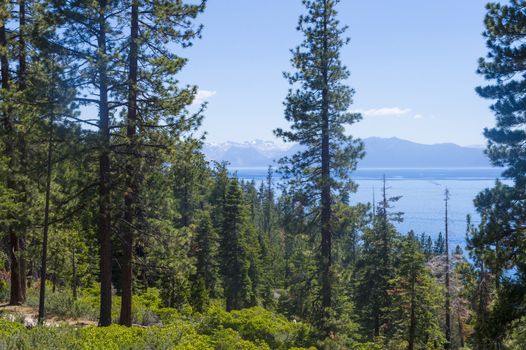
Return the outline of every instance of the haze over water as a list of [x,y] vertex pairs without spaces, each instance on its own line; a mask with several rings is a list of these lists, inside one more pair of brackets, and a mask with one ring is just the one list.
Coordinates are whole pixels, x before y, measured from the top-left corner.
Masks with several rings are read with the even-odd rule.
[[[350,197],[353,203],[361,203],[373,202],[373,192],[377,202],[381,199],[382,175],[386,175],[389,197],[402,196],[393,210],[404,212],[404,221],[396,225],[400,232],[405,234],[412,229],[418,234],[424,232],[435,238],[439,232],[444,232],[444,192],[447,187],[450,191],[449,214],[450,246],[458,245],[465,247],[466,227],[466,215],[471,214],[474,223],[478,223],[479,218],[475,211],[473,200],[479,192],[494,185],[495,179],[499,178],[502,170],[497,168],[453,168],[435,169],[431,168],[419,169],[360,169],[354,172],[353,178],[359,186],[358,191]],[[260,181],[264,179],[267,172],[267,168],[232,168],[232,171],[236,171],[240,179]]]

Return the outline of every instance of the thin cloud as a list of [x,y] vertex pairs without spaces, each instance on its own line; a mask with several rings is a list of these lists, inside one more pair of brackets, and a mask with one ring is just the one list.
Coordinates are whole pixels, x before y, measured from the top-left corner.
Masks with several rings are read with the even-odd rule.
[[392,107],[382,107],[384,108],[364,109],[360,109],[353,111],[355,112],[363,114],[365,116],[399,116],[404,115],[412,111],[408,108]]
[[424,117],[420,114],[417,114],[412,117],[415,119],[420,119]]
[[204,90],[198,90],[196,95],[192,104],[194,105],[198,105],[203,103],[203,102],[207,101],[212,97],[218,93],[216,91]]

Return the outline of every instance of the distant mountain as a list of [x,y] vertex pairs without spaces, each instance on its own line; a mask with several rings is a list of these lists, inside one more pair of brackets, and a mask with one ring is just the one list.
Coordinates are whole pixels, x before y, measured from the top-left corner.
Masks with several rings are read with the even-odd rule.
[[436,144],[430,145],[420,144],[396,138],[382,138],[372,137],[364,140],[366,153],[365,158],[359,163],[361,167],[384,167],[388,168],[393,167],[407,168],[434,167],[488,167],[490,164],[482,148],[464,147],[451,143]]
[[284,156],[294,152],[297,146],[284,145],[280,145],[271,141],[255,140],[240,143],[230,141],[218,144],[206,143],[203,148],[204,153],[208,160],[221,161],[228,161],[234,167],[266,167],[274,163],[274,161]]
[[[428,145],[416,143],[398,138],[386,138],[372,137],[364,139],[366,155],[359,163],[359,168],[428,168],[435,167],[439,168],[456,167],[487,167],[491,165],[480,147],[464,147],[450,143]],[[301,147],[297,145],[280,145],[270,141],[256,140],[242,143],[234,142],[227,142],[219,144],[205,144],[204,152],[208,160],[227,161],[234,167],[265,167],[272,164],[279,158],[295,153]]]

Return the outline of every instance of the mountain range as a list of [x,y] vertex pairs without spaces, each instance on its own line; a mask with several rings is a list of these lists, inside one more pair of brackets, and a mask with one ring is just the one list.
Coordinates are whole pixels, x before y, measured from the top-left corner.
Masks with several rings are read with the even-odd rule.
[[[490,163],[484,153],[483,147],[477,146],[461,146],[451,143],[434,144],[430,145],[417,143],[397,138],[386,138],[373,137],[364,139],[366,155],[359,163],[359,168],[450,168],[473,167],[489,167]],[[228,161],[232,167],[266,167],[275,163],[275,161],[284,156],[290,155],[302,148],[298,145],[278,144],[271,141],[255,140],[246,142],[227,142],[218,144],[208,143],[204,145],[203,150],[208,160],[221,161]]]

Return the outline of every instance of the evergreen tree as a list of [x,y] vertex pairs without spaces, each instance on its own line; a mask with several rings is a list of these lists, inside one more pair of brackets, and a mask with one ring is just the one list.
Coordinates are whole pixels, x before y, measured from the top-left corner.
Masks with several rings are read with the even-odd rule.
[[434,254],[433,247],[433,243],[432,238],[424,233],[421,233],[419,240],[422,250],[426,257],[426,259],[428,259]]
[[490,106],[496,117],[496,127],[489,129],[485,129],[484,134],[488,140],[487,153],[494,165],[508,167],[503,175],[514,179],[519,188],[524,188],[526,177],[526,163],[523,156],[525,151],[523,145],[526,140],[526,133],[524,129],[526,122],[523,116],[524,97],[522,93],[525,69],[522,64],[522,58],[525,51],[523,34],[526,27],[526,15],[524,11],[526,6],[522,0],[512,0],[507,4],[493,2],[486,5],[487,10],[484,35],[489,52],[486,58],[480,58],[478,72],[487,80],[492,81],[491,85],[478,87],[477,91],[481,97],[496,101]]
[[328,319],[332,306],[333,279],[332,275],[332,209],[334,190],[344,190],[350,187],[349,175],[356,165],[357,160],[362,157],[362,143],[345,134],[345,127],[361,119],[361,115],[348,112],[354,91],[345,85],[344,81],[349,77],[349,72],[340,60],[340,49],[350,41],[342,37],[346,29],[338,22],[336,7],[338,0],[303,0],[308,13],[300,17],[298,28],[303,34],[305,38],[301,45],[293,52],[292,64],[295,72],[284,74],[292,87],[286,99],[285,119],[291,123],[291,131],[276,129],[276,135],[289,142],[296,142],[303,146],[303,150],[291,157],[282,160],[282,172],[292,186],[304,191],[311,197],[312,203],[317,203],[320,213],[320,229],[321,235],[319,264],[321,312],[320,317],[326,336],[331,332]]
[[390,348],[404,348],[412,350],[442,349],[446,341],[441,326],[439,312],[443,300],[440,289],[426,265],[425,257],[418,242],[413,234],[410,234],[402,240],[400,256],[400,262],[396,272],[396,276],[389,283],[391,288],[390,292],[392,296],[392,305],[389,309],[389,316],[388,335]]
[[95,105],[98,109],[98,118],[77,119],[84,124],[98,127],[98,140],[96,149],[99,173],[98,202],[99,206],[98,223],[100,287],[101,292],[99,325],[104,326],[111,325],[112,267],[112,221],[111,213],[113,206],[111,194],[113,190],[111,155],[111,141],[112,118],[115,111],[121,104],[111,100],[112,94],[121,83],[120,66],[120,44],[124,21],[110,21],[110,14],[121,13],[125,10],[121,1],[113,0],[88,1],[82,0],[60,0],[52,2],[61,24],[59,31],[63,34],[51,43],[56,51],[70,60],[71,80],[77,89],[76,101],[84,105]]
[[227,310],[241,309],[247,307],[257,305],[258,292],[255,278],[257,278],[257,262],[254,250],[249,247],[250,242],[254,243],[254,229],[250,226],[248,209],[244,203],[243,195],[237,179],[233,179],[229,181],[227,189],[220,240],[221,267],[223,279],[224,294],[226,301]]
[[[522,317],[521,313],[517,311],[516,305],[522,305],[526,290],[522,272],[523,268],[524,258],[519,252],[524,240],[522,231],[520,227],[526,218],[522,207],[515,188],[497,181],[494,188],[484,190],[475,198],[475,205],[481,217],[481,222],[477,228],[471,227],[468,237],[468,247],[477,264],[481,289],[481,302],[479,307],[474,309],[481,315],[476,324],[477,335],[481,342],[488,342],[496,347],[502,346],[504,336],[506,332],[506,325],[511,325]],[[491,294],[495,299],[487,299]],[[495,326],[490,325],[495,322]]]
[[45,210],[39,204],[39,196],[46,177],[34,170],[36,166],[43,170],[49,165],[47,154],[48,147],[43,147],[56,133],[49,131],[50,119],[61,124],[65,117],[71,116],[71,112],[68,108],[72,97],[72,90],[65,82],[64,71],[66,62],[50,52],[48,43],[55,35],[55,26],[47,8],[39,1],[21,0],[12,4],[5,3],[0,15],[1,22],[0,31],[1,42],[0,63],[2,67],[2,89],[1,98],[3,121],[0,135],[3,141],[2,153],[5,157],[9,171],[4,176],[6,188],[11,190],[14,195],[10,198],[12,204],[6,213],[3,230],[9,235],[11,268],[11,304],[18,304],[25,300],[26,294],[28,264],[27,259],[35,259],[23,251],[30,249],[34,240],[41,240],[39,233],[36,239],[35,225],[42,225]]
[[219,284],[218,237],[213,225],[208,211],[203,211],[198,221],[195,243],[194,253],[196,257],[196,271],[193,280],[195,284],[193,291],[193,296],[194,304],[198,310],[203,311],[210,297],[215,297],[219,296]]
[[[494,317],[491,321],[496,325],[510,325],[523,316],[513,311],[523,307],[526,293],[524,274],[525,259],[522,254],[517,254],[517,248],[525,245],[523,228],[526,222],[524,207],[526,196],[526,167],[524,143],[526,139],[524,111],[525,98],[523,92],[525,68],[523,64],[523,57],[526,50],[523,36],[526,26],[526,4],[519,0],[510,0],[509,3],[493,2],[486,5],[485,29],[484,34],[488,51],[486,58],[480,58],[478,71],[490,84],[476,89],[481,97],[492,100],[491,109],[495,115],[496,121],[495,127],[483,130],[488,143],[486,152],[494,165],[506,167],[503,175],[513,180],[513,186],[507,186],[497,181],[494,188],[486,190],[478,195],[475,204],[482,218],[482,224],[471,232],[470,245],[471,252],[477,259],[481,283],[487,281],[486,274],[490,273],[494,278],[494,292],[496,297],[491,306],[479,314]],[[483,325],[488,323],[486,316],[477,329],[481,347],[485,336],[497,349],[503,346],[504,329],[499,327],[484,329]]]
[[[180,145],[178,138],[195,131],[201,120],[201,113],[190,114],[186,108],[193,102],[197,87],[179,88],[175,76],[185,64],[186,60],[174,54],[168,46],[175,45],[186,47],[192,44],[192,40],[200,36],[201,26],[193,26],[193,21],[204,8],[205,2],[193,4],[176,1],[160,1],[142,2],[138,0],[132,0],[129,6],[128,20],[130,33],[129,40],[125,40],[125,47],[129,47],[127,63],[125,63],[128,73],[126,86],[120,93],[126,100],[126,144],[123,150],[125,157],[125,178],[124,207],[122,231],[122,294],[120,323],[131,327],[132,282],[133,278],[132,264],[135,238],[138,225],[137,221],[140,204],[141,179],[143,171],[143,159],[159,156],[159,152],[154,152],[150,149],[169,148]],[[188,207],[182,215],[186,219],[185,226],[189,224],[188,216],[190,209]],[[184,204],[188,205],[189,198],[184,198]]]
[[382,331],[388,322],[387,314],[391,306],[391,296],[389,292],[389,281],[395,277],[395,269],[397,265],[398,255],[394,253],[398,247],[400,237],[393,223],[402,220],[402,213],[391,211],[393,204],[397,202],[400,197],[388,197],[387,192],[388,188],[384,176],[384,182],[382,194],[382,199],[378,204],[372,222],[372,226],[364,231],[362,253],[356,265],[354,289],[355,289],[355,301],[360,323],[365,333],[364,336],[372,339],[382,336]]
[[433,251],[434,255],[440,255],[444,254],[445,250],[445,241],[442,232],[439,232],[438,236],[434,243],[434,246]]
[[452,338],[453,348],[464,348],[466,345],[466,339],[469,333],[468,321],[469,321],[471,315],[471,311],[469,307],[470,302],[466,286],[469,282],[469,275],[471,272],[471,265],[464,256],[463,250],[457,245],[452,255],[451,293],[452,299],[451,305],[452,309],[452,321],[454,332],[452,332]]

